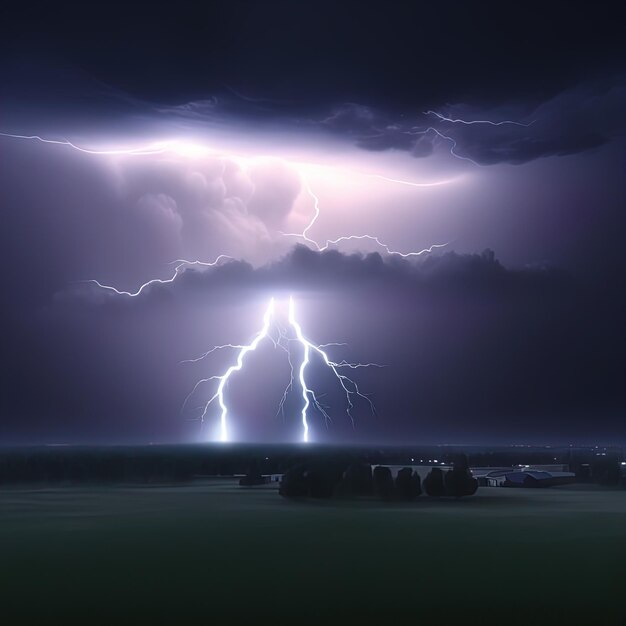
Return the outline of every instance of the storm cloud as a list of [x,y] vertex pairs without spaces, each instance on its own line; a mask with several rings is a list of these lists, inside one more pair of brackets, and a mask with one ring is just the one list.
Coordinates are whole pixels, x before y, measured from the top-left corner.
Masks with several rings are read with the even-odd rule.
[[432,155],[435,146],[442,150],[452,151],[455,156],[483,165],[492,165],[500,163],[521,164],[543,157],[571,155],[597,148],[614,139],[623,136],[626,126],[623,112],[626,108],[626,82],[622,75],[608,80],[582,84],[562,92],[550,99],[533,106],[518,102],[508,106],[504,103],[498,106],[482,107],[469,104],[448,104],[435,111],[427,111],[418,116],[410,115],[395,116],[363,105],[347,103],[337,108],[320,123],[331,131],[350,138],[359,147],[367,150],[378,151],[393,149],[406,152],[419,159]]
[[[283,324],[286,299],[293,294],[303,330],[312,341],[347,343],[333,348],[333,358],[382,363],[385,368],[357,371],[362,390],[372,394],[378,416],[359,405],[353,430],[336,387],[316,365],[310,373],[332,411],[332,424],[311,420],[315,441],[521,442],[614,442],[623,440],[623,284],[626,271],[623,251],[625,66],[619,7],[561,3],[526,5],[510,20],[496,3],[441,5],[408,2],[391,10],[379,3],[215,3],[181,7],[173,21],[171,6],[108,6],[94,21],[92,5],[10,5],[5,21],[12,26],[0,43],[0,149],[0,266],[2,270],[0,429],[1,442],[189,441],[207,439],[196,419],[202,396],[181,410],[183,401],[199,377],[221,373],[232,355],[219,351],[201,364],[179,364],[217,344],[247,341],[257,329],[270,297],[275,296]],[[298,394],[291,400],[284,420],[274,414],[289,368],[282,352],[265,343],[228,391],[239,439],[297,439]],[[90,279],[131,292],[151,279],[171,277],[179,257],[211,261],[221,254],[230,256],[213,269],[185,268],[172,284],[153,284],[134,299],[96,288]],[[433,254],[410,259],[366,252],[384,249],[372,237],[403,253],[447,243]],[[308,249],[281,233],[303,233],[313,218]],[[348,235],[333,251],[313,252],[314,244]]]

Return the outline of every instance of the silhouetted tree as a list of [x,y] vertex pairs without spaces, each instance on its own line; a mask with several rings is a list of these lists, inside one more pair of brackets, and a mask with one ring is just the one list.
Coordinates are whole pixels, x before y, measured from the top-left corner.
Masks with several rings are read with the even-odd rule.
[[315,464],[308,470],[307,474],[309,489],[309,495],[314,498],[330,498],[333,494],[334,487],[340,480],[341,474],[337,475],[337,471],[332,467],[324,466],[320,464]]
[[284,474],[279,488],[279,494],[285,497],[302,497],[309,496],[315,498],[331,498],[336,485],[340,482],[345,464],[339,461],[326,459],[322,461],[314,461],[295,465]]
[[469,460],[467,455],[463,453],[453,455],[451,459],[454,469],[465,470],[469,470],[470,465],[469,464]]
[[396,494],[400,499],[409,500],[413,500],[421,494],[421,487],[419,474],[408,467],[400,470],[397,475],[395,483],[395,490]]
[[422,493],[421,479],[419,473],[416,471],[414,471],[411,477],[411,492],[416,497],[420,496]]
[[472,476],[466,455],[461,455],[454,461],[453,468],[446,473],[445,478],[445,490],[447,495],[456,497],[460,497],[474,494],[478,487],[478,481]]
[[383,466],[378,466],[374,468],[373,475],[373,485],[374,493],[380,498],[386,500],[390,499],[393,496],[394,486],[391,470],[387,467]]
[[279,488],[279,494],[284,497],[291,498],[300,497],[304,497],[308,495],[309,491],[308,473],[307,468],[304,464],[300,464],[291,468],[284,473]]
[[240,479],[239,484],[241,486],[252,486],[257,485],[264,484],[265,480],[264,480],[260,471],[258,461],[253,460],[248,471],[246,475]]
[[423,484],[425,492],[430,496],[438,497],[445,494],[444,477],[442,470],[434,466],[424,480]]
[[620,481],[620,462],[616,455],[606,454],[594,458],[591,464],[591,473],[593,481],[605,485],[617,485]]
[[368,463],[357,462],[352,464],[346,469],[340,482],[337,487],[336,492],[338,496],[356,496],[369,495],[373,492],[372,471],[371,465]]

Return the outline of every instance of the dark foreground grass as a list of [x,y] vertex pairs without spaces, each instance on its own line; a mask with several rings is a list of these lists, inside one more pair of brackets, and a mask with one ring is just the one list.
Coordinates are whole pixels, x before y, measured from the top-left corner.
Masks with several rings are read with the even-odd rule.
[[0,491],[0,611],[4,624],[39,623],[301,624],[423,624],[624,625],[626,588],[626,499],[623,491],[568,488],[545,490],[481,489],[475,497],[458,502],[421,499],[410,505],[363,502],[290,502],[279,497],[273,488],[241,489],[233,481],[223,480],[178,487],[11,490]]

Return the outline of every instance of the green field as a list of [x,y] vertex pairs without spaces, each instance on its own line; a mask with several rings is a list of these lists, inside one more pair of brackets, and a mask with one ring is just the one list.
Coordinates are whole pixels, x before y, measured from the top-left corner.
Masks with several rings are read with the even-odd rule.
[[572,486],[544,490],[480,488],[476,496],[460,501],[437,501],[422,497],[412,504],[320,501],[292,502],[280,498],[273,487],[245,489],[226,479],[180,486],[34,489],[4,489],[0,494],[1,613],[7,626],[24,622],[137,623],[231,623],[420,624],[624,625],[626,613],[626,499],[624,491]]

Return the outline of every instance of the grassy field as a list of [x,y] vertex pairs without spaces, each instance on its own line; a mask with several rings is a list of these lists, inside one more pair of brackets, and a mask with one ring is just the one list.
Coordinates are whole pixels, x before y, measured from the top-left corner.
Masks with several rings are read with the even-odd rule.
[[220,623],[433,624],[624,625],[626,589],[626,501],[625,492],[572,486],[545,490],[483,489],[464,501],[436,501],[423,497],[413,504],[384,504],[375,502],[285,501],[271,487],[244,489],[227,479],[199,482],[185,486],[31,489],[0,490],[0,613],[9,625],[28,622],[135,623]]

